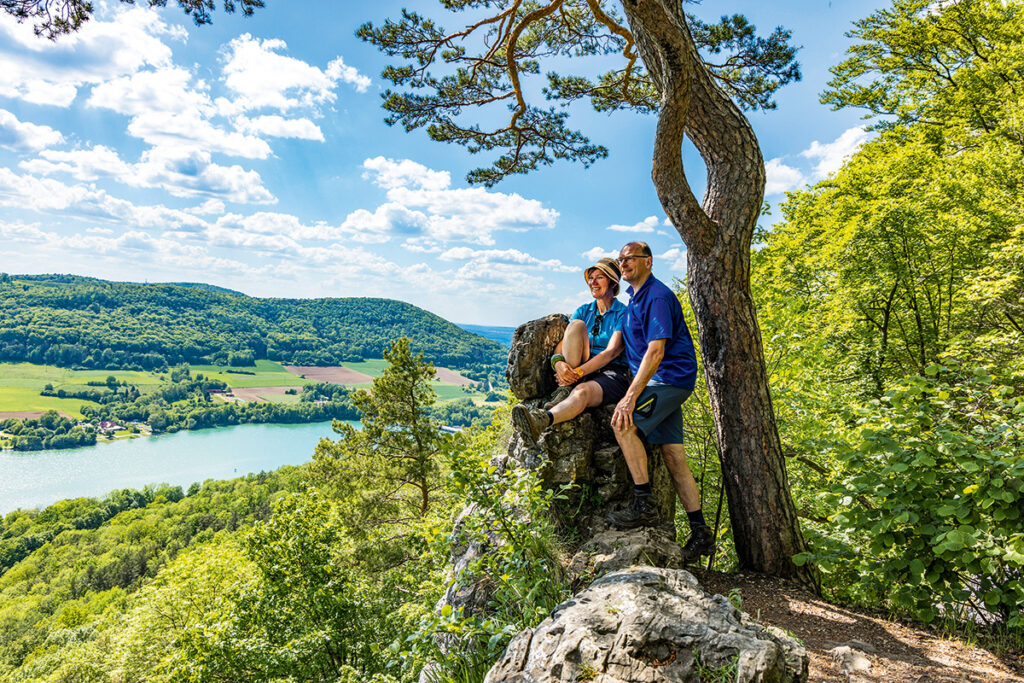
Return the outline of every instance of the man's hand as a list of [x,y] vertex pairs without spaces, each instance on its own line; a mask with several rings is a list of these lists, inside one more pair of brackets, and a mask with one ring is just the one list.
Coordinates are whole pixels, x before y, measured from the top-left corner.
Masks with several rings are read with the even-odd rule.
[[635,409],[636,399],[627,394],[618,403],[613,413],[611,420],[611,425],[618,430],[623,431],[633,426],[632,416]]
[[565,361],[559,361],[555,366],[555,373],[556,381],[559,386],[570,386],[574,384],[580,379],[580,375]]

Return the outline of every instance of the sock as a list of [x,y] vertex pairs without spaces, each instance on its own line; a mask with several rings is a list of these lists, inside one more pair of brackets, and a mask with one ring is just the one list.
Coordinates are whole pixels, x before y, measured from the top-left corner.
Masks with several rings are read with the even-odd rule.
[[552,426],[554,418],[553,413],[549,410],[545,410],[548,420],[548,427]]
[[652,495],[652,491],[650,482],[642,484],[634,484],[634,495],[637,497],[648,496]]
[[702,509],[695,510],[697,511],[687,512],[687,515],[691,529],[708,526],[707,525],[703,515]]

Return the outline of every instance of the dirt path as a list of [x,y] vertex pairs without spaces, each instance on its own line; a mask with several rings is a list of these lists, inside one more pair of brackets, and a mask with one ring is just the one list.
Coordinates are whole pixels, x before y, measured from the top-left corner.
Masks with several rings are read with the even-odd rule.
[[[756,575],[730,574],[691,570],[707,591],[728,596],[733,589],[739,589],[744,612],[756,617],[760,612],[760,621],[787,630],[803,642],[810,656],[810,681],[902,682],[913,683],[993,682],[1024,683],[1024,652],[1007,653],[998,657],[985,649],[946,639],[923,627],[894,622],[870,611],[836,606],[779,580]],[[861,674],[853,674],[848,679],[830,651],[848,643],[865,654],[871,668]]]

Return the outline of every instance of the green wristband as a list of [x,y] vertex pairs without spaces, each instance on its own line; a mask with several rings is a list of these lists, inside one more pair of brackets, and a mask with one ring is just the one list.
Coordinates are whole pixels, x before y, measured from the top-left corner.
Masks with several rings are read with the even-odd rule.
[[557,369],[556,368],[556,364],[561,361],[564,362],[566,358],[561,354],[556,354],[551,357],[550,363],[553,370]]

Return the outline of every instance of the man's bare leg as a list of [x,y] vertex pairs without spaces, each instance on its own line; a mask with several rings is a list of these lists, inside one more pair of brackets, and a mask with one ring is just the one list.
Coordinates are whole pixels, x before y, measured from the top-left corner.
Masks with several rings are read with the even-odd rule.
[[614,435],[621,449],[628,468],[635,484],[642,485],[649,482],[647,466],[647,456],[642,442],[638,434],[636,427],[632,425],[622,430],[613,427]]
[[695,480],[688,466],[684,446],[680,444],[661,444],[662,455],[676,491],[683,505],[686,512],[693,512],[701,508],[699,493]]

